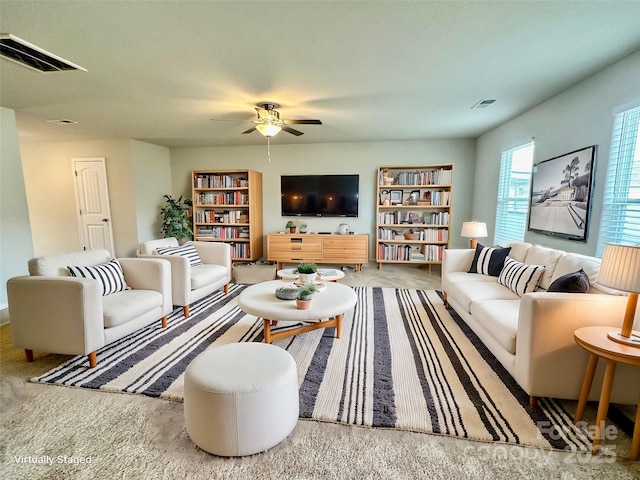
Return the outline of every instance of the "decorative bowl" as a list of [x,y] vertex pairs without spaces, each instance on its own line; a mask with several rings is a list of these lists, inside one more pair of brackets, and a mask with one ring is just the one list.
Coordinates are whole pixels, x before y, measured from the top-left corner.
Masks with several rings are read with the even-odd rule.
[[407,240],[418,240],[419,236],[419,234],[415,233],[404,233],[404,238]]
[[277,298],[284,300],[295,300],[298,294],[299,288],[290,286],[285,287],[281,287],[277,288],[275,292]]

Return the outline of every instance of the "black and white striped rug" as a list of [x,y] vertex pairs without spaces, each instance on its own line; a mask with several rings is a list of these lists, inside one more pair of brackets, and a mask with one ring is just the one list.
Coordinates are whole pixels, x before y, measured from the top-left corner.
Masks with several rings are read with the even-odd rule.
[[[322,421],[441,434],[472,439],[576,451],[589,451],[590,439],[586,433],[574,427],[570,416],[558,402],[543,398],[537,407],[528,407],[528,397],[455,313],[447,311],[436,291],[362,287],[354,287],[358,297],[357,306],[343,316],[342,339],[334,339],[335,329],[318,330],[274,342],[290,352],[297,362],[300,390],[300,417]],[[97,369],[88,368],[86,357],[79,356],[31,381],[117,392],[133,393],[179,401],[183,399],[183,374],[191,359],[209,347],[234,342],[263,340],[261,319],[238,310],[236,298],[245,286],[232,285],[228,295],[217,292],[192,306],[190,317],[185,319],[181,307],[172,312],[167,329],[152,325],[99,350]]]

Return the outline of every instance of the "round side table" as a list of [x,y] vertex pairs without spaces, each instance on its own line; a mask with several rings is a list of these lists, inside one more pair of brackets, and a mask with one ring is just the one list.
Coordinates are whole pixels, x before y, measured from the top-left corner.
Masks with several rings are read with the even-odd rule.
[[[599,358],[603,358],[607,361],[598,408],[594,438],[592,448],[592,454],[598,454],[602,440],[602,426],[607,415],[613,382],[617,363],[622,363],[640,367],[640,348],[626,345],[610,340],[607,335],[611,328],[606,326],[591,326],[577,329],[574,333],[575,342],[591,354],[585,374],[578,404],[573,423],[577,423],[582,419]],[[640,451],[640,396],[639,398],[629,460],[637,461]]]

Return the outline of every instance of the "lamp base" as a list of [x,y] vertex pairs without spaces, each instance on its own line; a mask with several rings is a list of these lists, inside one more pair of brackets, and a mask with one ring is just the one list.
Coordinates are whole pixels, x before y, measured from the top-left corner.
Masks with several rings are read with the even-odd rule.
[[630,337],[622,336],[621,331],[617,330],[608,332],[608,338],[619,343],[626,345],[640,348],[640,332],[636,331],[632,331]]

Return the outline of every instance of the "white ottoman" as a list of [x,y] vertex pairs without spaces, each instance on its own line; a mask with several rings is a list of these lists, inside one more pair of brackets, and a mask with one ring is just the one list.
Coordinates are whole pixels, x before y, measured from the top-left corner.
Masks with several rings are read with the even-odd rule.
[[244,342],[211,348],[197,356],[186,369],[184,383],[184,412],[187,433],[195,444],[203,450],[219,456],[240,456],[251,455],[269,449],[285,439],[297,423],[299,411],[297,369],[293,357],[280,347],[264,343]]

